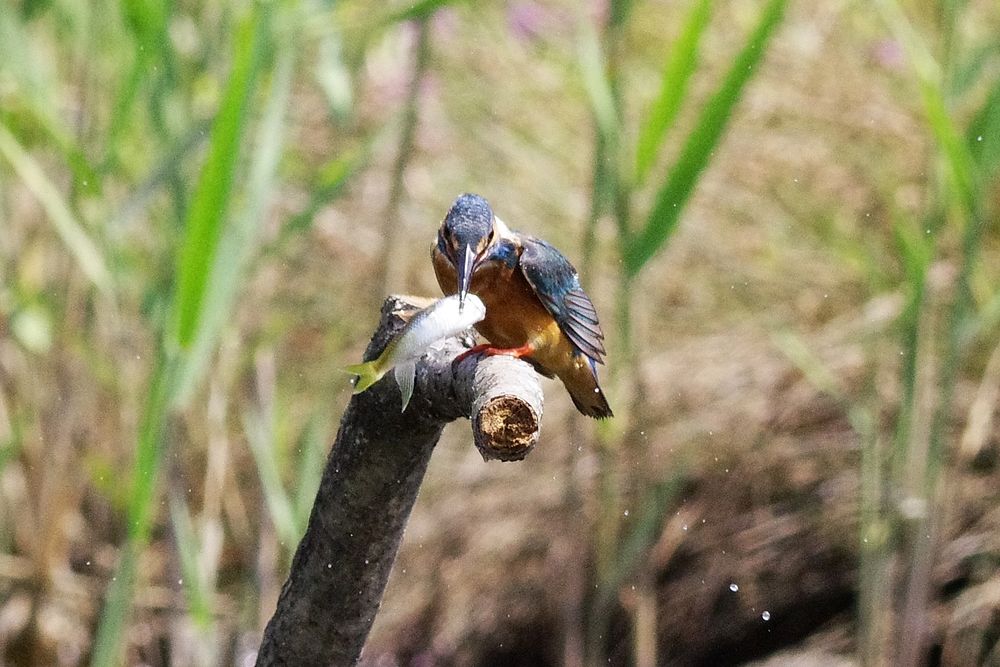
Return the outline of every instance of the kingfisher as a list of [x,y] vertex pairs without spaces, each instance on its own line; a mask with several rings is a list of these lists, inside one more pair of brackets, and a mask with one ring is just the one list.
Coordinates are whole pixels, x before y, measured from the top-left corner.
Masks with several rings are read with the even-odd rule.
[[593,303],[581,287],[577,271],[561,252],[544,240],[513,231],[496,216],[487,200],[477,194],[464,194],[458,197],[443,220],[431,252],[437,281],[445,295],[459,294],[460,305],[470,292],[478,296],[486,306],[486,316],[474,327],[490,343],[476,346],[461,356],[479,353],[489,356],[503,354],[525,359],[546,377],[559,377],[581,414],[600,419],[612,417],[613,413],[599,384],[596,364],[604,364],[604,338]]

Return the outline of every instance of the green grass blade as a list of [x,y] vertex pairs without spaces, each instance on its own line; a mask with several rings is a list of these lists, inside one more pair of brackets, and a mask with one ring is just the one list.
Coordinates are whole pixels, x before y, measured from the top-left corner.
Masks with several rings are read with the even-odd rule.
[[641,511],[633,528],[622,540],[615,557],[614,563],[607,579],[601,582],[595,596],[594,609],[604,613],[614,601],[622,584],[639,570],[651,547],[662,533],[665,517],[674,504],[688,477],[686,471],[674,471],[669,478],[662,480],[645,493],[641,503]]
[[157,53],[160,49],[161,40],[170,8],[171,3],[164,3],[157,0],[123,0],[122,6],[124,17],[128,26],[133,33],[140,51],[151,54]]
[[589,19],[585,17],[579,22],[578,57],[583,86],[588,97],[595,120],[602,136],[611,144],[617,146],[620,127],[612,85],[608,77],[606,61],[598,35]]
[[978,204],[976,192],[977,187],[974,162],[968,147],[951,118],[945,97],[943,76],[939,65],[925,42],[916,31],[896,0],[877,0],[875,4],[883,19],[898,41],[903,45],[917,76],[919,88],[927,122],[944,157],[953,189],[953,196],[963,208],[973,215],[977,214]]
[[43,168],[20,144],[4,125],[0,124],[0,152],[43,207],[55,230],[84,273],[98,289],[106,295],[110,295],[112,288],[112,279],[103,257],[97,247],[83,229],[57,188],[47,176]]
[[679,157],[658,193],[652,210],[644,228],[626,244],[624,256],[626,274],[633,278],[668,240],[675,229],[682,211],[719,141],[735,106],[741,97],[745,85],[763,56],[768,40],[781,21],[787,0],[769,0],[762,13],[759,21],[744,47],[736,57],[721,86],[707,103],[697,124],[688,136]]
[[237,164],[240,143],[249,113],[249,104],[260,59],[263,26],[262,11],[254,13],[239,26],[236,36],[234,64],[218,115],[214,124],[207,158],[187,217],[184,242],[180,250],[177,271],[178,277],[172,338],[182,349],[190,346],[196,333],[211,279],[211,270],[221,235]]
[[688,84],[697,64],[699,46],[710,16],[712,0],[695,0],[685,19],[680,35],[670,49],[662,72],[659,95],[647,113],[639,132],[636,149],[635,181],[637,185],[641,184],[654,163],[667,131],[671,128],[688,90]]
[[799,370],[813,387],[831,397],[844,406],[848,405],[849,397],[840,382],[824,363],[816,357],[805,341],[795,333],[786,330],[779,332],[772,336],[772,340],[778,348]]
[[323,35],[319,41],[315,69],[315,79],[324,93],[329,106],[336,118],[343,121],[349,117],[352,110],[354,98],[351,82],[351,74],[344,60],[342,38],[338,31]]
[[282,483],[274,446],[273,429],[266,416],[256,412],[249,412],[244,415],[244,429],[259,475],[269,515],[281,542],[289,549],[294,548],[299,538],[300,533],[297,527],[293,501]]
[[60,114],[60,105],[57,101],[61,85],[49,63],[50,57],[46,56],[30,30],[30,26],[21,21],[16,12],[0,12],[0,42],[3,46],[3,58],[0,64],[5,80],[4,106],[0,110],[0,122],[6,123],[11,134],[18,137],[32,137],[50,149],[58,149],[64,162],[73,171],[74,187],[93,193],[100,191],[100,178]]
[[290,218],[282,227],[277,238],[265,247],[264,254],[275,254],[293,238],[309,229],[319,211],[336,199],[343,193],[348,181],[368,164],[376,146],[385,135],[383,129],[376,137],[365,142],[363,146],[345,151],[319,169],[319,177],[310,189],[312,193],[309,201],[303,210]]
[[169,398],[175,375],[176,364],[161,355],[154,370],[139,432],[132,484],[127,511],[127,539],[114,576],[106,593],[102,615],[98,626],[91,663],[95,667],[108,667],[119,664],[126,618],[130,611],[138,556],[148,539],[152,521],[154,489],[162,458],[162,435],[168,415]]
[[[0,473],[2,473],[7,464],[19,455],[23,446],[23,430],[20,421],[15,417],[0,413],[0,416],[9,418],[9,422],[7,425],[9,429],[9,433],[4,438],[0,439]],[[5,410],[7,407],[0,402],[0,410]]]
[[991,178],[1000,165],[1000,79],[994,82],[993,87],[983,105],[970,124],[966,138],[966,142],[973,157],[986,178]]
[[295,47],[290,43],[281,46],[277,54],[272,77],[271,89],[256,136],[256,145],[249,171],[245,200],[225,226],[211,270],[211,279],[206,281],[203,312],[199,320],[194,339],[187,352],[175,400],[180,406],[186,403],[201,377],[226,323],[252,254],[257,248],[258,233],[268,209],[268,204],[274,189],[277,169],[283,150],[285,138],[284,130],[286,114],[290,101],[295,63]]
[[144,86],[153,81],[148,112],[153,118],[153,126],[162,126],[157,117],[161,114],[160,107],[163,79],[171,76],[174,69],[174,57],[168,33],[173,3],[154,0],[124,0],[120,6],[123,23],[131,36],[133,61],[117,93],[117,98],[112,106],[112,115],[105,147],[104,169],[113,165],[122,138],[134,115],[135,105]]
[[145,545],[152,527],[155,491],[164,449],[163,433],[176,395],[183,351],[189,345],[199,322],[204,295],[211,280],[209,273],[226,211],[249,100],[260,55],[263,18],[256,12],[241,23],[236,36],[234,66],[214,127],[207,160],[191,206],[178,263],[178,286],[173,297],[174,328],[166,333],[157,366],[152,378],[138,438],[132,490],[128,510],[128,537],[125,549],[107,594],[91,664],[101,666],[119,664],[126,617],[129,613],[137,558]]
[[815,388],[832,398],[844,412],[853,429],[863,438],[874,437],[873,426],[874,422],[872,414],[842,387],[842,383],[814,353],[803,339],[793,332],[785,330],[772,335],[772,341],[793,365],[798,368],[808,382]]
[[199,544],[187,504],[178,494],[170,494],[170,513],[179,557],[183,588],[188,604],[187,614],[192,618],[195,624],[202,633],[209,633],[213,624],[213,618],[211,606],[211,596],[212,592],[203,580],[198,564]]
[[959,54],[962,62],[953,62],[949,84],[949,99],[958,99],[974,91],[980,84],[983,76],[987,76],[992,69],[997,56],[1000,51],[1000,39],[994,39],[970,48],[968,54]]
[[933,238],[926,225],[918,225],[907,217],[894,213],[892,220],[892,234],[902,260],[906,278],[906,284],[912,287],[918,287],[923,285],[927,269],[933,260],[934,248]]
[[294,508],[299,537],[304,534],[322,475],[324,458],[327,450],[327,433],[322,421],[318,415],[314,415],[308,422],[299,442],[300,455],[295,487]]
[[137,553],[138,547],[131,542],[127,542],[120,557],[116,573],[106,591],[103,611],[94,642],[91,663],[92,667],[115,667],[123,663],[121,659],[122,648],[121,641],[124,631],[126,618],[131,608],[131,598],[136,570]]
[[425,19],[442,7],[452,4],[456,4],[456,0],[419,0],[416,2],[410,2],[406,8],[391,13],[384,21],[384,25],[390,25],[411,20],[420,20]]
[[893,442],[895,461],[902,461],[910,441],[910,428],[915,407],[917,379],[918,349],[921,322],[925,301],[926,274],[932,260],[934,250],[932,242],[913,225],[897,216],[893,224],[893,232],[906,275],[905,290],[906,298],[904,307],[896,323],[900,340],[900,386],[901,394]]
[[627,21],[635,4],[635,0],[611,0],[608,13],[608,26],[613,29],[621,28]]

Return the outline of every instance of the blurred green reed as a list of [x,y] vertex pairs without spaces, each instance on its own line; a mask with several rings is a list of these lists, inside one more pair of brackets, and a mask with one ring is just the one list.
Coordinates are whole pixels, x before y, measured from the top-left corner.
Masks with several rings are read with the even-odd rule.
[[[918,665],[925,661],[926,639],[921,634],[930,601],[933,558],[945,515],[942,491],[949,446],[948,424],[952,411],[956,378],[968,362],[970,349],[962,341],[962,334],[980,315],[972,282],[981,268],[978,258],[983,235],[990,218],[989,189],[997,164],[997,154],[974,156],[973,149],[981,136],[973,122],[963,133],[953,110],[959,99],[971,90],[955,86],[957,68],[965,68],[981,58],[998,59],[1000,46],[994,39],[990,49],[977,53],[956,36],[962,18],[963,2],[944,3],[941,19],[945,43],[938,58],[895,0],[879,0],[875,6],[896,39],[902,44],[914,72],[928,129],[934,142],[939,167],[930,183],[928,215],[901,245],[910,297],[901,322],[905,356],[902,378],[904,401],[897,424],[889,483],[894,485],[892,516],[898,523],[896,548],[906,564],[899,584],[905,592],[895,625],[895,655],[901,665]],[[994,89],[974,116],[985,124],[1000,124],[1000,77],[982,82]],[[921,419],[923,405],[932,405],[930,420]]]
[[[128,507],[127,541],[108,594],[95,642],[92,665],[119,664],[125,624],[130,608],[138,558],[149,537],[155,519],[153,507],[168,440],[163,436],[173,413],[183,409],[192,385],[204,374],[207,350],[217,342],[224,316],[220,301],[232,292],[242,262],[217,262],[220,243],[233,219],[229,214],[233,184],[250,115],[250,103],[256,89],[270,18],[268,9],[255,7],[239,20],[232,46],[232,67],[211,131],[207,156],[187,210],[182,240],[177,250],[175,286],[167,308],[169,313],[140,428]],[[180,536],[182,569],[188,570],[194,548],[184,501],[173,496],[171,507],[176,531]],[[192,571],[186,579],[189,603],[202,628],[208,625],[207,592],[201,588],[199,579]],[[146,38],[160,43],[159,16],[142,15],[148,22],[131,21],[141,44]],[[264,155],[273,174],[274,148]],[[206,317],[206,304],[215,305],[214,317]],[[286,104],[289,91],[279,89],[277,93]]]
[[[619,587],[640,570],[654,534],[675,502],[674,490],[682,486],[682,474],[658,484],[631,478],[629,460],[641,445],[642,393],[638,363],[640,353],[632,333],[633,282],[672,238],[686,205],[724,135],[727,123],[765,52],[768,41],[781,22],[787,0],[769,0],[761,4],[757,20],[712,96],[699,103],[693,125],[682,138],[671,136],[680,110],[692,104],[689,84],[699,65],[699,46],[709,26],[713,4],[710,0],[694,0],[689,6],[677,37],[668,45],[657,97],[643,115],[634,147],[626,127],[620,79],[622,40],[634,3],[630,0],[612,0],[601,35],[585,20],[581,21],[579,58],[583,84],[587,91],[596,130],[591,211],[584,237],[584,271],[590,270],[595,252],[596,227],[604,217],[611,217],[615,226],[620,264],[616,295],[614,392],[619,398],[616,408],[623,432],[615,435],[613,426],[604,426],[598,434],[600,512],[595,527],[596,592],[590,604],[586,642],[589,664],[603,664],[611,614]],[[630,533],[624,534],[623,507],[626,489],[636,489],[641,513]],[[678,155],[661,175],[654,172],[658,156],[668,139],[682,146]],[[644,194],[647,181],[655,179],[653,207],[638,216],[633,203]],[[635,646],[635,655],[655,656],[655,646]],[[636,229],[632,221],[637,217],[642,221]]]
[[[94,665],[120,664],[136,588],[138,564],[158,520],[161,488],[167,481],[167,505],[189,619],[200,632],[200,645],[189,649],[199,662],[218,660],[220,647],[213,632],[220,535],[218,490],[206,490],[205,506],[196,516],[171,478],[168,453],[174,429],[187,417],[213,366],[227,322],[255,258],[279,254],[287,242],[309,229],[318,211],[343,193],[345,184],[369,162],[374,146],[399,124],[388,122],[310,174],[309,200],[301,211],[293,212],[269,245],[260,248],[257,237],[275,189],[285,145],[286,116],[299,63],[306,57],[335,122],[348,123],[353,112],[352,69],[361,66],[364,48],[384,31],[407,21],[424,21],[451,0],[433,0],[388,6],[367,14],[353,37],[355,52],[346,57],[339,16],[333,3],[317,0],[293,0],[226,5],[195,31],[214,59],[193,64],[178,52],[179,6],[152,0],[133,0],[123,3],[24,3],[20,11],[0,12],[0,42],[5,43],[3,72],[15,79],[13,103],[0,110],[0,155],[43,208],[58,238],[99,295],[98,306],[115,313],[122,293],[142,293],[145,324],[159,341],[149,372],[128,484],[105,486],[126,517],[125,540],[105,596],[91,658]],[[288,554],[303,532],[319,480],[327,437],[323,421],[314,416],[298,435],[279,433],[280,407],[262,395],[256,406],[242,411],[244,431],[258,474],[267,514]],[[150,211],[153,201],[166,194],[168,219],[152,217],[149,229],[167,249],[167,267],[136,273],[124,248],[112,240],[117,228]],[[81,114],[88,124],[73,133],[55,112],[60,86],[79,80],[84,89]],[[52,68],[34,47],[32,32],[48,20],[73,39],[58,43],[59,58]],[[26,344],[46,345],[49,313],[22,309],[16,327]],[[59,186],[33,153],[41,148],[73,176],[69,190]],[[102,189],[110,183],[130,185],[132,192],[117,212]],[[292,446],[298,450],[296,486],[290,491],[282,481],[289,463],[281,454]],[[204,91],[218,61],[218,96],[211,109],[203,109]],[[0,443],[0,464],[17,455],[19,442]],[[97,468],[114,475],[109,464]]]
[[[908,59],[933,151],[929,157],[925,215],[916,219],[892,206],[893,230],[901,272],[897,286],[905,300],[895,325],[899,355],[899,406],[881,405],[872,386],[858,396],[848,396],[800,340],[791,334],[779,337],[779,345],[815,385],[838,400],[860,438],[862,448],[859,541],[858,654],[863,665],[920,665],[927,659],[926,617],[932,597],[932,568],[947,510],[947,465],[967,465],[976,452],[962,452],[949,432],[956,382],[961,371],[969,372],[976,347],[995,339],[999,322],[995,314],[1000,288],[976,289],[990,281],[979,258],[984,233],[997,213],[988,193],[996,188],[1000,154],[997,132],[1000,128],[1000,77],[994,72],[1000,60],[1000,42],[993,38],[977,45],[957,35],[972,8],[965,2],[943,2],[936,16],[939,41],[935,45],[897,0],[879,0],[872,5]],[[878,416],[895,408],[889,436],[879,434]],[[869,353],[874,374],[881,348],[872,342]]]
[[[0,112],[0,158],[40,203],[57,237],[96,291],[95,303],[113,318],[123,294],[140,292],[145,324],[159,342],[150,367],[128,484],[104,483],[104,490],[126,516],[125,539],[105,596],[91,659],[95,666],[120,663],[143,550],[157,524],[162,485],[167,482],[167,504],[189,618],[200,631],[202,645],[193,649],[199,661],[218,659],[218,640],[213,638],[216,574],[221,536],[218,491],[206,491],[205,508],[196,516],[168,473],[170,432],[187,417],[213,366],[233,306],[256,257],[277,255],[288,242],[309,229],[318,211],[342,194],[346,183],[368,163],[375,145],[400,124],[392,119],[366,138],[352,129],[357,142],[309,175],[309,201],[293,213],[265,248],[256,241],[279,177],[277,168],[284,154],[286,119],[299,62],[306,58],[336,123],[349,123],[353,112],[352,69],[361,66],[366,45],[400,23],[425,20],[451,0],[388,5],[366,15],[353,36],[355,52],[347,60],[337,6],[322,0],[235,3],[193,28],[211,62],[178,52],[185,38],[169,32],[192,18],[173,3],[132,0],[124,3],[25,3],[15,11],[0,11],[0,38],[5,56],[0,70],[16,84]],[[262,396],[257,406],[243,410],[244,431],[260,481],[266,512],[288,554],[303,531],[319,479],[327,437],[323,421],[314,416],[297,435],[279,432],[280,408]],[[166,195],[168,219],[151,215],[149,227],[168,264],[137,272],[125,247],[116,245],[119,228],[148,213],[162,195]],[[19,311],[13,327],[24,344],[41,350],[52,337],[48,311],[27,305]],[[82,127],[72,131],[58,114],[60,87],[80,84]],[[33,32],[45,28],[67,38],[55,45],[54,62],[36,48]],[[298,449],[295,489],[283,486],[289,462],[281,454],[291,447]],[[119,210],[103,189],[110,183],[132,190]],[[21,444],[0,442],[0,465],[16,456]],[[217,85],[220,97],[204,109],[205,90]],[[61,169],[72,176],[69,189],[52,180]],[[102,474],[115,475],[111,464],[91,462]],[[56,171],[35,157],[38,152],[58,162]],[[16,414],[9,432],[21,432]]]
[[[137,159],[130,153],[137,142],[152,151],[162,145],[162,158],[126,205],[142,210],[157,192],[169,191],[178,222],[161,229],[173,252],[173,279],[161,280],[154,271],[141,276],[151,282],[140,286],[157,300],[146,316],[160,341],[145,397],[125,503],[126,539],[106,595],[91,658],[94,665],[119,664],[135,587],[137,564],[157,520],[155,509],[169,440],[165,430],[184,412],[206,374],[256,244],[256,238],[277,180],[277,166],[283,152],[285,120],[299,45],[291,38],[308,13],[323,10],[309,3],[251,3],[225,20],[220,55],[230,64],[210,126],[197,117],[178,114],[196,82],[181,70],[166,32],[174,8],[170,3],[124,2],[120,18],[113,3],[50,8],[77,38],[67,49],[96,69],[127,49],[134,55],[131,64],[117,67],[126,72],[105,126],[94,123],[89,132],[104,131],[103,136],[74,136],[52,112],[60,77],[78,75],[39,65],[44,59],[32,58],[31,20],[45,20],[29,13],[0,12],[0,32],[11,51],[3,69],[17,82],[15,101],[0,114],[0,155],[39,202],[66,249],[103,298],[98,307],[112,309],[127,277],[116,249],[103,237],[110,227],[79,219],[80,197],[99,197],[107,180],[135,180]],[[170,490],[169,508],[190,617],[208,635],[213,620],[214,564],[200,563],[205,549],[184,495]],[[298,541],[317,481],[324,431],[313,422],[300,442],[302,482],[294,496],[292,532],[287,521],[276,521],[284,539]],[[367,153],[331,160],[325,183],[293,231],[304,231],[320,206],[340,194],[344,181],[364,163]],[[75,177],[66,197],[30,151],[39,147],[54,151]],[[271,481],[275,470],[273,444],[251,437],[262,479]],[[207,153],[192,188],[181,171],[204,143]],[[100,164],[90,163],[82,143],[102,146]],[[84,101],[94,103],[98,119],[105,91],[93,91]],[[273,483],[264,485],[269,499],[276,494]],[[5,444],[1,453],[16,452],[15,443]],[[178,243],[168,241],[174,229],[180,230]],[[257,100],[264,101],[262,112],[253,111]],[[327,57],[326,70],[337,65]],[[136,214],[126,208],[120,218]]]

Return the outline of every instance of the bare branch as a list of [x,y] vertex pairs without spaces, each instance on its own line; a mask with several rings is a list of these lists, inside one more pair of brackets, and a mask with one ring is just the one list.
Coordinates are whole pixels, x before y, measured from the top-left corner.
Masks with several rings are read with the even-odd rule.
[[[391,374],[365,392],[353,397],[344,415],[320,485],[305,535],[298,547],[272,619],[265,630],[257,661],[257,665],[348,665],[356,663],[373,622],[406,523],[434,447],[446,422],[473,414],[474,441],[485,459],[522,460],[537,442],[542,409],[542,394],[534,369],[523,361],[501,356],[468,360],[453,366],[452,360],[472,342],[471,335],[442,341],[418,364],[414,395],[405,413],[400,413],[400,394]],[[383,306],[381,322],[364,357],[374,359],[404,324],[403,315],[420,301],[407,297],[390,297]]]

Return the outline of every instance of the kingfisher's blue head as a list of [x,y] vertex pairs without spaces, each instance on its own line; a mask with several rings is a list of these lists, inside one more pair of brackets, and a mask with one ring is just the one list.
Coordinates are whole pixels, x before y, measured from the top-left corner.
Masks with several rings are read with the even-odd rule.
[[464,300],[469,290],[474,270],[483,259],[495,237],[494,214],[488,202],[481,196],[474,194],[463,194],[457,198],[445,217],[438,234],[438,248],[453,265],[457,275],[460,304],[464,304]]

